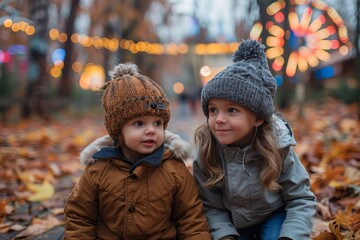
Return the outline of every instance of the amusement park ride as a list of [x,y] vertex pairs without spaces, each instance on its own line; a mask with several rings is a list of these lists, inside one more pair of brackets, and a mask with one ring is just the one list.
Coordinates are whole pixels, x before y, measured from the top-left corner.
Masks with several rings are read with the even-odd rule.
[[269,60],[270,65],[275,74],[280,72],[285,73],[287,77],[291,78],[295,76],[299,73],[308,71],[309,69],[319,67],[323,63],[329,62],[333,55],[340,55],[344,57],[350,53],[353,45],[349,41],[346,27],[343,20],[335,9],[329,6],[321,0],[289,0],[291,1],[278,0],[267,7],[266,11],[269,18],[264,27],[261,22],[255,23],[250,33],[250,37],[257,40],[261,36],[265,36],[264,42],[267,46],[266,54]]

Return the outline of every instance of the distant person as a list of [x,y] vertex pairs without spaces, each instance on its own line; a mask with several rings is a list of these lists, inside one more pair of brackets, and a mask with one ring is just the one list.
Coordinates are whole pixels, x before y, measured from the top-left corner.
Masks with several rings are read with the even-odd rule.
[[104,92],[102,102],[105,113],[105,126],[109,135],[98,139],[85,148],[80,157],[82,162],[86,167],[70,196],[65,207],[65,239],[146,239],[150,240],[167,239],[211,239],[203,209],[202,202],[199,198],[195,180],[185,165],[184,160],[192,155],[190,145],[178,136],[165,131],[170,117],[170,110],[169,101],[161,87],[149,78],[138,73],[138,69],[136,65],[128,63],[118,65],[109,73],[112,79],[103,86]]
[[188,116],[188,109],[187,104],[188,100],[188,96],[185,92],[181,92],[183,93],[180,93],[178,97],[179,103],[179,116],[184,118]]
[[278,113],[274,111],[273,101],[277,86],[274,78],[269,70],[267,61],[264,51],[264,46],[255,40],[245,40],[239,46],[233,57],[234,63],[219,73],[203,87],[201,98],[202,108],[208,120],[195,131],[195,142],[199,149],[198,156],[194,164],[194,175],[199,187],[213,240],[224,239],[239,239],[243,240],[256,239],[266,240],[285,239],[302,240],[309,239],[313,224],[313,218],[316,213],[316,199],[310,188],[309,176],[292,147],[296,143],[291,129],[287,121]]

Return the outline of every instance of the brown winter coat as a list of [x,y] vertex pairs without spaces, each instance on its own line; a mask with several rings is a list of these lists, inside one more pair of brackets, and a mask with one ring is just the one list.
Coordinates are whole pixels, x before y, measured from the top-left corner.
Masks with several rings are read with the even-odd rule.
[[183,149],[189,149],[187,144],[176,135],[166,132],[166,146],[161,163],[158,167],[145,164],[138,165],[133,172],[129,173],[130,165],[121,159],[103,159],[96,161],[91,156],[105,146],[111,146],[111,139],[107,136],[97,140],[88,146],[81,154],[81,162],[87,165],[78,183],[71,194],[65,208],[66,219],[65,232],[65,239],[104,239],[108,240],[115,239],[131,239],[135,240],[146,239],[150,240],[167,239],[195,239],[202,240],[211,239],[203,209],[202,203],[199,199],[195,181],[183,162],[175,159],[183,159],[190,156],[188,151]]

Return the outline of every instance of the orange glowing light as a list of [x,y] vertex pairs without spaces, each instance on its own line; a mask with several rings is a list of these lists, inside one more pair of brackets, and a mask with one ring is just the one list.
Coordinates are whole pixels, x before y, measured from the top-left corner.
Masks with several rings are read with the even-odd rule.
[[[295,76],[297,71],[304,72],[311,68],[318,66],[320,62],[329,61],[333,52],[336,51],[343,55],[349,53],[349,39],[347,29],[341,17],[336,10],[330,7],[321,0],[312,1],[310,0],[291,0],[287,3],[283,0],[273,1],[266,10],[268,14],[273,20],[268,21],[263,29],[259,25],[259,23],[256,24],[256,36],[260,37],[262,33],[258,31],[268,31],[268,37],[264,40],[267,46],[266,55],[268,57],[270,65],[274,71],[281,71],[285,65],[285,74],[290,77]],[[288,14],[289,28],[291,29],[285,31],[281,23],[286,3],[292,5]],[[287,60],[283,59],[285,41],[290,45],[291,51]]]

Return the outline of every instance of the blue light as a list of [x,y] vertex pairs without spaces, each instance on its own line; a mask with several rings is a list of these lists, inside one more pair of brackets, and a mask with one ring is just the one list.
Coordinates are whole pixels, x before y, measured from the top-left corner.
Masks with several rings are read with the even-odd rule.
[[8,50],[9,54],[19,54],[23,55],[26,54],[27,50],[27,47],[24,45],[12,45],[8,47]]
[[315,71],[315,76],[317,80],[322,80],[324,79],[333,77],[335,74],[335,70],[333,66],[328,66],[323,68],[322,68]]
[[64,49],[60,48],[56,49],[55,49],[52,54],[52,59],[53,63],[54,63],[59,60],[64,61],[64,60],[66,53]]
[[275,75],[274,77],[276,81],[277,85],[277,86],[281,86],[283,83],[283,77],[280,75]]

